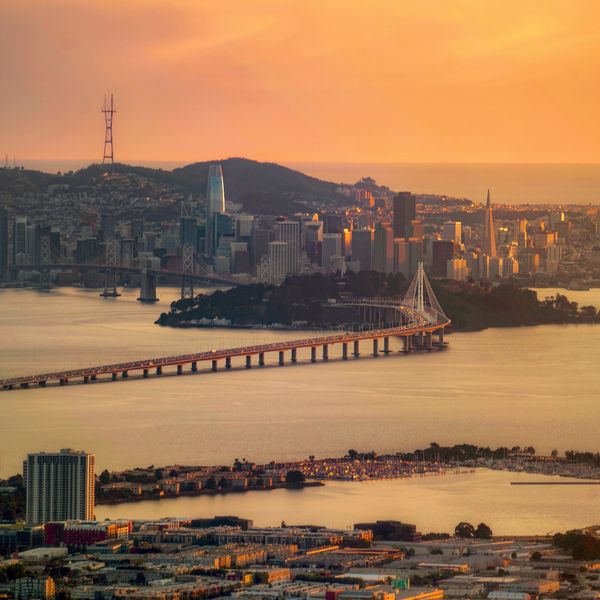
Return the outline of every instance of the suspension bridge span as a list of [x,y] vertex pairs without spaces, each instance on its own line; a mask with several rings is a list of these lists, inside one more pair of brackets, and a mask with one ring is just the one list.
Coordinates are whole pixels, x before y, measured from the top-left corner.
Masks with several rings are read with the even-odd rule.
[[260,344],[171,356],[154,358],[4,379],[0,379],[0,389],[13,390],[32,386],[65,385],[74,382],[89,383],[103,381],[116,381],[125,380],[134,372],[144,378],[163,376],[170,370],[173,374],[182,375],[187,367],[191,373],[198,373],[201,366],[206,365],[208,371],[217,371],[221,365],[230,370],[233,358],[240,357],[245,361],[245,368],[251,368],[255,364],[264,367],[266,354],[275,354],[278,366],[284,366],[287,358],[292,363],[298,363],[298,349],[310,349],[310,362],[317,363],[319,350],[323,361],[329,360],[329,348],[335,345],[341,345],[341,356],[343,360],[360,357],[360,343],[372,343],[372,357],[391,354],[390,338],[402,339],[402,352],[427,351],[445,348],[444,331],[451,323],[438,302],[420,263],[416,274],[404,298],[400,299],[382,297],[352,298],[335,302],[334,307],[353,307],[358,311],[368,327],[357,331],[342,331],[317,336]]

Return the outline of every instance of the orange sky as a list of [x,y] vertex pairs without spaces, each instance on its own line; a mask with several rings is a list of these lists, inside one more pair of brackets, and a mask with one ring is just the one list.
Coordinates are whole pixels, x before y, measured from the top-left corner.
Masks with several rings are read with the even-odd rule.
[[103,127],[100,105],[105,92],[115,92],[118,112],[115,118],[115,152],[119,160],[196,160],[241,155],[262,160],[295,161],[600,162],[600,1],[594,0],[215,0],[2,0],[0,23],[0,103],[0,153],[24,159],[101,159]]

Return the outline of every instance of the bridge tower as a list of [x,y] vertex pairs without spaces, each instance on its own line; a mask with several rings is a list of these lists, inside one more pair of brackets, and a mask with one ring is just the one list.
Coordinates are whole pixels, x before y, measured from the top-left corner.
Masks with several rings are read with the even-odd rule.
[[156,274],[148,272],[148,268],[143,268],[141,273],[140,286],[140,294],[139,301],[147,303],[152,303],[158,301],[156,294]]
[[194,273],[194,248],[192,244],[185,244],[182,248],[182,267],[181,290],[181,299],[194,299],[194,286],[192,276]]
[[50,282],[50,271],[48,266],[51,262],[51,249],[50,238],[46,235],[42,235],[40,239],[39,284],[38,288],[40,291],[49,291],[51,287]]
[[108,238],[105,243],[105,259],[104,272],[105,276],[104,291],[99,295],[102,297],[118,297],[122,294],[117,293],[116,284],[117,250],[117,240],[114,238]]
[[403,304],[410,308],[420,315],[424,320],[432,324],[440,323],[448,319],[435,295],[430,283],[425,273],[423,266],[423,262],[419,262],[417,271],[404,298]]

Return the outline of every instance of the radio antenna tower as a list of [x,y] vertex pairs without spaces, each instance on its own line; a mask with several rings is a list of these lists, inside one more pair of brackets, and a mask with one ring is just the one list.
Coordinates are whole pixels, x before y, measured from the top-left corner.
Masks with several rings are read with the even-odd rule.
[[107,96],[104,97],[104,104],[101,111],[104,115],[105,119],[105,136],[103,156],[102,164],[108,163],[113,164],[114,162],[113,135],[112,126],[113,120],[113,116],[116,111],[114,104],[113,93],[110,96],[110,103],[107,102]]

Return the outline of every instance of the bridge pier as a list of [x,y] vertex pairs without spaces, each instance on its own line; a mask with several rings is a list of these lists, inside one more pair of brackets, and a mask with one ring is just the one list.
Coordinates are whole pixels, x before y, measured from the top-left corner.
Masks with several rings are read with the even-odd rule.
[[[245,367],[248,369],[250,369],[252,365],[251,364],[251,355],[247,355],[245,359]],[[263,357],[263,363],[261,364],[264,364],[264,354]]]
[[129,371],[126,370],[122,371],[121,376],[123,378],[127,378],[128,376],[128,372]]
[[441,348],[444,344],[444,329],[443,327],[438,330],[438,344]]
[[376,338],[374,338],[373,341],[373,357],[378,357],[379,355],[379,340]]
[[326,344],[325,343],[322,347],[322,359],[325,361],[327,361],[329,357],[328,356],[328,345]]
[[317,350],[316,347],[311,347],[311,363],[315,363],[316,361]]
[[353,354],[354,358],[358,358],[360,356],[359,347],[359,341],[357,340],[355,340],[353,344]]
[[231,361],[231,356],[227,356],[226,358],[225,365],[226,369],[231,369],[232,364]]
[[216,372],[218,369],[218,365],[217,360],[212,360],[212,367],[211,367],[213,372]]
[[117,379],[117,373],[115,372],[113,372],[111,376],[112,380],[112,381],[116,381]]
[[386,355],[390,353],[390,351],[389,336],[388,338],[387,336],[383,338],[384,342],[384,347],[383,351]]
[[433,336],[431,331],[427,331],[429,332],[426,332],[426,342],[427,352],[431,352],[433,348]]
[[197,361],[192,361],[191,364],[191,371],[193,372],[197,372],[198,368],[197,363]]
[[83,379],[83,383],[86,384],[89,382],[89,378],[88,376],[84,376]]
[[284,366],[285,364],[285,356],[284,351],[279,351],[278,356],[279,356],[278,361],[279,366]]
[[42,380],[38,381],[38,386],[43,387],[45,387],[47,382],[45,381],[47,380]]
[[148,368],[144,368],[143,371],[143,378],[148,378],[149,376],[149,370]]
[[348,358],[348,346],[347,342],[343,342],[342,347],[342,358],[343,360],[347,360]]
[[156,375],[159,376],[163,374],[162,366],[157,366],[156,369]]
[[411,336],[405,336],[401,339],[403,339],[403,353],[408,354],[411,350]]
[[68,378],[61,378],[59,381],[59,385],[64,385],[68,384]]
[[29,385],[28,383],[21,383],[20,386],[21,388],[26,389],[30,386]]
[[259,366],[264,366],[265,362],[264,353],[262,352],[260,353],[259,354]]
[[177,364],[177,375],[182,375],[183,373],[183,365],[181,364]]
[[292,348],[291,351],[291,361],[292,363],[296,363],[297,361],[297,348]]
[[92,374],[90,378],[91,380],[92,381],[97,381],[97,375],[93,374],[93,376]]

